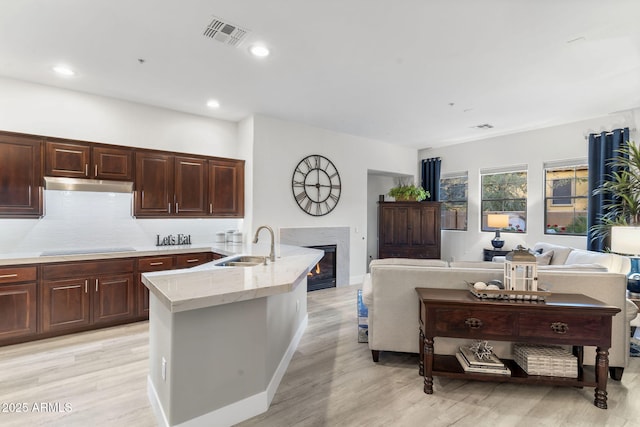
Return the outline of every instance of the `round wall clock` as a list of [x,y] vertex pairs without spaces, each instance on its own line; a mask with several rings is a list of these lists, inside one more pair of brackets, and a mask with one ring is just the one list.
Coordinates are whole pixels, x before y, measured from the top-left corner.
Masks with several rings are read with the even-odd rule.
[[318,216],[326,215],[334,209],[339,201],[341,190],[341,182],[339,174],[334,164],[327,158],[321,155],[314,154],[306,157],[299,162],[294,171],[292,179],[292,189],[294,197],[299,207],[309,215]]

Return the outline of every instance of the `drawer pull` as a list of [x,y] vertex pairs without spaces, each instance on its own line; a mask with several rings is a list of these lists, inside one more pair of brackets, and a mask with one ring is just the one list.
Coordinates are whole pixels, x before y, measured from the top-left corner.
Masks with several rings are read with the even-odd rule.
[[149,262],[151,263],[148,265],[153,266],[163,265],[163,262]]
[[552,322],[550,326],[552,331],[555,333],[559,334],[563,334],[567,333],[568,329],[568,324],[563,322]]
[[14,273],[15,274],[10,274],[0,275],[0,279],[5,278],[11,278],[16,277],[19,275]]
[[198,262],[200,260],[198,259],[189,259],[185,262],[190,263]]
[[465,325],[471,329],[478,329],[482,327],[483,323],[481,319],[470,317],[472,318],[467,318],[465,321]]

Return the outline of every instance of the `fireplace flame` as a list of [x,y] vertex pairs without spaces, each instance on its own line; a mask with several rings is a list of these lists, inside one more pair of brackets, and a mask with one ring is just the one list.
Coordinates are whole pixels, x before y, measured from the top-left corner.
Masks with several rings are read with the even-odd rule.
[[315,274],[313,270],[312,270],[308,273],[308,277],[310,277],[321,273],[320,263],[317,263],[315,269]]

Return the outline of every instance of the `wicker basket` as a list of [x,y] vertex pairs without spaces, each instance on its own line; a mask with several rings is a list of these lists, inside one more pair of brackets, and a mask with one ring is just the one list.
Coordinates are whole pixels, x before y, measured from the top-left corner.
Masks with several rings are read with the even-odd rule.
[[532,375],[551,376],[560,377],[577,378],[578,374],[577,365],[577,357],[567,350],[561,347],[527,344],[513,344],[513,356],[514,360],[527,374]]

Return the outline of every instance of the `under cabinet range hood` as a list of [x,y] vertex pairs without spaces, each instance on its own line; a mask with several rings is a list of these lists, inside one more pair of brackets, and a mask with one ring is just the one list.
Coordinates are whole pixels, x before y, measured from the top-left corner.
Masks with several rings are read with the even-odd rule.
[[131,193],[133,190],[133,182],[123,181],[114,181],[91,179],[70,178],[62,177],[44,177],[45,189],[50,190],[77,191],[99,192],[122,193]]

